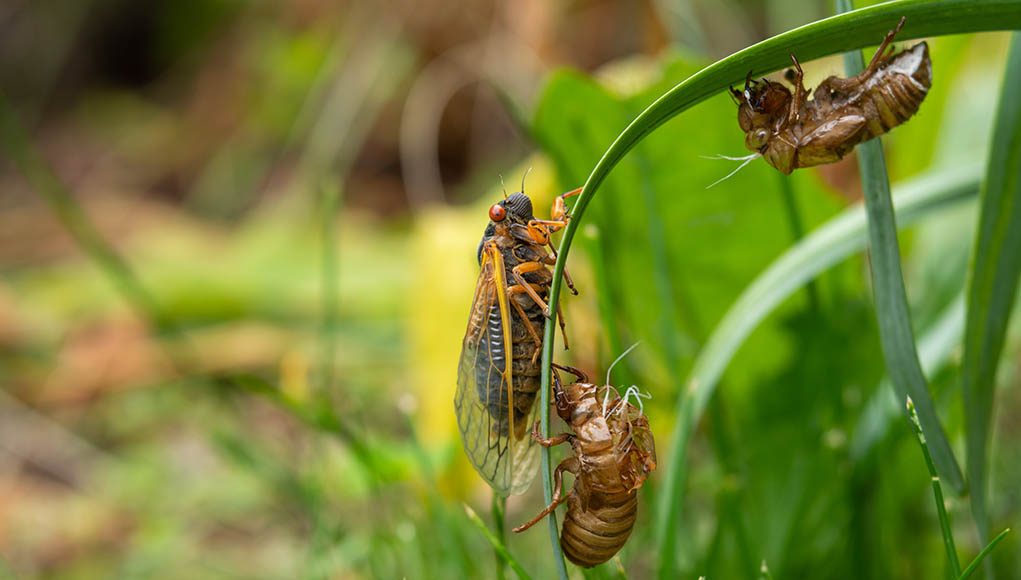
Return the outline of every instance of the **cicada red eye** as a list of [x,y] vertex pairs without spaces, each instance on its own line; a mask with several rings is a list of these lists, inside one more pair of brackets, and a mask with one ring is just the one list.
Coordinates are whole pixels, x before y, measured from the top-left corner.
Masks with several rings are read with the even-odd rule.
[[489,211],[489,216],[491,220],[496,222],[503,221],[506,216],[506,209],[502,205],[498,204],[494,204]]

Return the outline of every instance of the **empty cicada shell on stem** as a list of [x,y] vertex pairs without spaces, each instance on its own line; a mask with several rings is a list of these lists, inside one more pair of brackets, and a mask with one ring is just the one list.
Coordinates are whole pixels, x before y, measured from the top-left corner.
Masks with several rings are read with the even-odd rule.
[[[555,369],[561,369],[576,375],[579,381],[564,386],[558,372],[554,370],[554,390],[557,413],[570,427],[572,431],[544,440],[538,432],[538,423],[533,429],[533,438],[541,445],[548,447],[570,441],[574,455],[561,462],[554,471],[554,493],[552,503],[530,521],[514,529],[516,533],[524,531],[551,513],[561,502],[568,502],[560,539],[563,552],[571,562],[583,567],[591,567],[607,561],[623,547],[631,533],[637,516],[637,491],[657,465],[653,436],[646,418],[640,409],[628,401],[630,392],[622,398],[613,387],[592,385],[583,371],[554,364]],[[563,472],[574,474],[573,489],[563,494]]]
[[[536,472],[537,449],[527,431],[533,420],[534,401],[540,387],[540,357],[545,319],[551,316],[547,303],[553,275],[549,267],[557,260],[549,235],[566,226],[569,218],[563,199],[580,193],[580,189],[560,195],[555,201],[550,221],[534,218],[531,199],[522,192],[514,193],[490,207],[488,223],[476,253],[481,267],[462,345],[454,405],[465,452],[478,472],[499,495],[525,492]],[[565,270],[565,280],[572,292],[576,292]],[[562,329],[564,324],[562,313],[558,313]]]
[[745,147],[765,158],[768,163],[785,174],[790,174],[794,169],[835,162],[847,155],[858,144],[886,133],[915,114],[931,86],[932,72],[927,44],[923,42],[899,53],[887,54],[893,40],[906,21],[902,18],[894,30],[888,33],[868,66],[862,73],[850,78],[829,77],[816,86],[812,100],[803,84],[803,71],[795,56],[790,55],[795,67],[787,73],[794,87],[793,92],[782,84],[764,79],[752,80],[750,72],[742,91],[730,89],[738,105],[738,118],[741,129],[746,133]]

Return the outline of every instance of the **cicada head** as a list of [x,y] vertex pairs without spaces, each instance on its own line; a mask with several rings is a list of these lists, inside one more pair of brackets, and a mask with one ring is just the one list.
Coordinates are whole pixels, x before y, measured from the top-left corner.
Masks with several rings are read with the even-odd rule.
[[596,393],[598,388],[596,385],[584,382],[577,382],[565,385],[561,381],[558,373],[554,372],[554,389],[555,403],[558,415],[562,419],[569,424],[573,424],[572,417],[577,413],[595,415],[598,404]]
[[488,214],[490,221],[486,228],[477,248],[477,259],[481,265],[481,254],[484,243],[498,234],[504,235],[513,224],[526,225],[534,219],[532,202],[528,196],[521,192],[517,192],[490,206]]
[[778,126],[786,117],[792,98],[791,91],[781,84],[762,79],[762,81],[751,79],[750,75],[746,80],[744,91],[730,89],[738,104],[738,118],[740,127],[746,134],[746,145],[748,149],[761,153],[768,147]]
[[532,202],[525,193],[517,192],[492,205],[489,210],[490,227],[498,227],[502,225],[516,223],[525,224],[534,219]]

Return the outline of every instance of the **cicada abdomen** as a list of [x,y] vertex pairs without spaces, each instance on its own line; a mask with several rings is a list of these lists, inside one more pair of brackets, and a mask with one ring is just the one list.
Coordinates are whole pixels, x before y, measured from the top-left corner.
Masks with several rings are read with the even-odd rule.
[[[589,383],[583,371],[557,366],[579,376],[579,381],[564,386],[558,373],[554,373],[557,413],[571,427],[571,431],[549,439],[542,439],[535,427],[533,436],[539,444],[547,447],[570,441],[574,455],[561,462],[554,471],[554,494],[552,503],[537,516],[513,531],[523,532],[549,514],[561,503],[567,500],[568,506],[561,532],[561,547],[568,560],[582,567],[591,567],[607,561],[624,546],[630,535],[637,517],[637,490],[656,466],[656,457],[653,437],[646,418],[640,409],[629,403],[627,395],[622,399],[610,385],[602,387]],[[564,471],[576,476],[573,487],[566,495],[562,493]]]
[[796,58],[790,55],[795,66],[789,77],[794,86],[794,92],[777,82],[747,78],[743,92],[730,89],[738,104],[738,118],[741,129],[746,133],[745,146],[762,156],[775,168],[789,175],[794,169],[835,162],[851,152],[856,145],[884,134],[906,121],[917,112],[932,84],[932,69],[927,44],[923,42],[899,53],[887,54],[887,50],[904,23],[903,17],[895,29],[889,32],[867,68],[862,73],[850,78],[829,77],[819,84],[812,99],[803,84],[803,72]]
[[477,252],[481,268],[459,362],[455,409],[465,451],[475,468],[498,494],[523,493],[534,477],[537,454],[528,432],[540,383],[540,355],[544,320],[549,314],[547,305],[549,289],[553,277],[549,267],[556,262],[550,251],[550,233],[565,226],[567,217],[562,198],[575,194],[577,190],[558,197],[551,220],[538,220],[534,218],[531,200],[524,193],[515,193],[489,208],[490,222],[485,231]]

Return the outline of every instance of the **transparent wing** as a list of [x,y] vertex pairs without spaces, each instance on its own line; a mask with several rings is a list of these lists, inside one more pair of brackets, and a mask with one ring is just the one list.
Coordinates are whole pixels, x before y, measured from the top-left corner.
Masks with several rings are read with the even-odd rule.
[[530,428],[535,416],[535,405],[526,418],[515,418],[513,411],[513,379],[511,359],[513,353],[512,334],[503,322],[511,320],[504,286],[502,257],[496,247],[486,247],[483,253],[483,263],[472,304],[459,362],[455,409],[465,451],[478,473],[500,495],[523,493],[536,473],[537,447],[530,437]]

